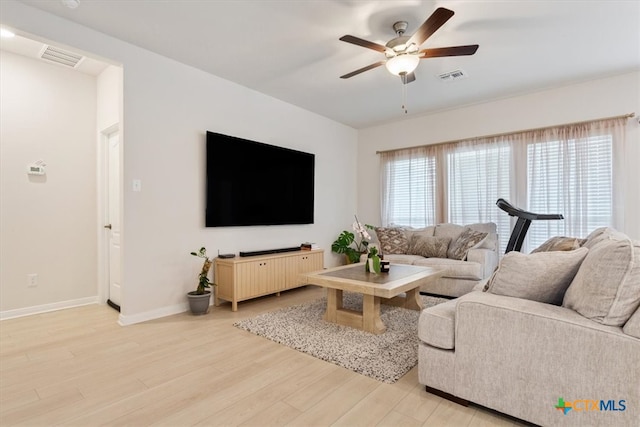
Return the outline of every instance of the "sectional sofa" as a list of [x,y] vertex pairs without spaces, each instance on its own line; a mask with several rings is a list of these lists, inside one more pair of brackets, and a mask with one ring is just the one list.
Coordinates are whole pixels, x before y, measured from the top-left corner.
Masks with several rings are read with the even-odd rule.
[[372,243],[380,247],[385,259],[393,263],[407,264],[432,267],[444,270],[443,276],[432,284],[421,287],[422,292],[450,297],[458,297],[471,291],[477,283],[491,275],[498,264],[498,237],[495,223],[481,223],[465,225],[444,223],[419,229],[400,227],[375,227],[376,240]]
[[423,310],[419,322],[419,380],[429,391],[476,403],[539,425],[558,426],[638,426],[640,418],[640,243],[612,229],[597,229],[576,249],[559,252],[541,252],[525,255],[514,251],[504,256],[497,271],[474,291],[454,300]]

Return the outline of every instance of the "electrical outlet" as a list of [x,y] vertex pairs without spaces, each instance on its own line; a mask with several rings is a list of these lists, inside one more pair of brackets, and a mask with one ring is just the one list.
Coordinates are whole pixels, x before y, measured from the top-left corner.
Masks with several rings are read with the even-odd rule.
[[28,274],[27,277],[27,287],[37,287],[38,283],[38,274]]

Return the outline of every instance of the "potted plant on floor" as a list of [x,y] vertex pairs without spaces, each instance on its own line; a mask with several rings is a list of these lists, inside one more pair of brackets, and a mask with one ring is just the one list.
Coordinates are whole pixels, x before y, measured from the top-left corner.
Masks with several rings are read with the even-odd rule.
[[345,229],[332,244],[331,248],[333,252],[345,255],[348,264],[360,262],[360,258],[361,254],[366,253],[371,237],[367,230],[368,229],[373,229],[375,228],[367,223],[364,227],[356,217],[356,221],[352,225],[353,230],[358,234],[358,239],[355,234]]
[[191,252],[191,255],[205,259],[199,276],[197,289],[188,293],[187,295],[191,312],[195,315],[200,315],[205,314],[209,311],[210,300],[212,292],[206,289],[216,285],[211,282],[208,276],[212,263],[211,259],[206,256],[206,248],[202,247],[198,252]]

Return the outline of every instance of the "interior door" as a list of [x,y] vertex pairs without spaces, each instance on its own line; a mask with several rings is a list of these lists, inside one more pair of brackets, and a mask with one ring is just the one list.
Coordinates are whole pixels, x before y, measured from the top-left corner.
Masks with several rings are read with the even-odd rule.
[[121,148],[118,131],[108,135],[107,176],[107,223],[105,227],[109,234],[108,243],[108,279],[109,287],[108,304],[119,310],[122,302],[121,275],[121,245],[120,208],[120,152]]

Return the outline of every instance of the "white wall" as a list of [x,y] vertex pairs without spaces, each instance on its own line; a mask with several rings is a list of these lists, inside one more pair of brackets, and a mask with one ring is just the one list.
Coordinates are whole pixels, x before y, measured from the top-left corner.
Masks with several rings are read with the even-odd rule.
[[[96,183],[95,174],[96,78],[66,68],[2,51],[0,55],[1,130],[0,143],[0,227],[1,241],[0,312],[95,297],[97,292],[96,245]],[[47,164],[45,176],[27,176],[27,165],[41,159]],[[27,274],[39,274],[37,287],[27,287]]]
[[[185,293],[195,287],[200,262],[188,253],[204,244],[210,253],[294,246],[304,241],[315,241],[325,248],[325,265],[336,264],[340,258],[330,255],[330,244],[341,230],[351,224],[356,205],[357,132],[353,129],[272,98],[16,2],[0,2],[1,22],[17,29],[121,63],[124,76],[122,133],[124,154],[123,273],[123,298],[121,322],[129,323],[184,310]],[[205,131],[210,130],[309,152],[316,153],[315,225],[206,229],[204,225]],[[142,180],[142,192],[131,192],[132,179]]]
[[97,131],[102,132],[118,124],[121,120],[122,100],[122,68],[115,66],[108,66],[97,78]]
[[360,130],[358,137],[358,210],[366,222],[380,224],[379,169],[379,157],[375,151],[430,144],[498,133],[508,132],[608,117],[635,112],[636,117],[627,121],[626,160],[626,177],[624,185],[625,221],[623,230],[633,238],[640,239],[640,199],[638,166],[640,162],[640,126],[637,119],[640,114],[640,71],[566,86],[441,112]]

